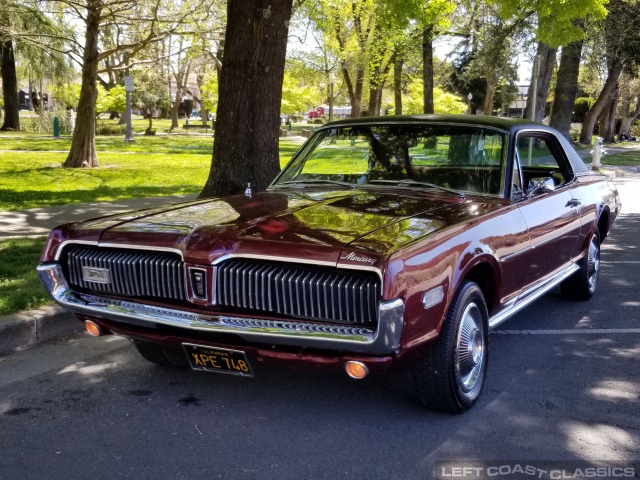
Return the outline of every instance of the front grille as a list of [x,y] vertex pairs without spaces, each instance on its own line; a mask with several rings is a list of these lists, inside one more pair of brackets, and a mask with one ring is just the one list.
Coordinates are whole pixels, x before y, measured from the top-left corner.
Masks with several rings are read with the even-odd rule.
[[381,294],[381,281],[375,273],[365,272],[348,272],[337,269],[324,269],[242,259],[231,259],[219,265],[216,270],[215,289],[217,304],[221,306],[246,309],[279,315],[353,324],[372,325],[377,324],[378,304]]
[[[112,248],[104,248],[79,245],[71,245],[64,252],[63,268],[70,285],[91,291],[128,296],[146,297],[177,300],[187,300],[184,273],[184,264],[180,256],[174,253]],[[87,280],[83,279],[83,267],[108,270],[108,283]]]

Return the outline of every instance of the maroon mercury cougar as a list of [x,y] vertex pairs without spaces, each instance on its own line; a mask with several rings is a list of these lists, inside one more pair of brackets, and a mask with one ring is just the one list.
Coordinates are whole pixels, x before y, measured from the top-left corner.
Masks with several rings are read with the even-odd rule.
[[484,384],[488,357],[488,332],[558,284],[568,298],[588,300],[596,290],[600,265],[600,248],[622,206],[615,186],[606,177],[587,168],[567,140],[554,129],[532,122],[491,117],[430,115],[356,119],[329,123],[315,132],[266,191],[202,200],[63,225],[51,232],[38,268],[41,279],[56,302],[76,314],[94,335],[116,334],[127,336],[145,359],[158,364],[251,377],[257,362],[280,362],[343,370],[354,379],[403,367],[412,367],[418,399],[428,407],[453,412],[467,411],[477,400]]

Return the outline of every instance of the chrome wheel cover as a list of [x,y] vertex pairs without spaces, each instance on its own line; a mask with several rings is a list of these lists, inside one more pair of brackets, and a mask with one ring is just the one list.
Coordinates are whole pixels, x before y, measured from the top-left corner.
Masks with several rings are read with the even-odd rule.
[[484,368],[486,344],[485,346],[484,323],[481,311],[475,303],[471,302],[466,307],[461,317],[458,331],[454,361],[459,385],[463,392],[473,394],[475,389],[481,385]]
[[589,290],[592,291],[595,289],[597,283],[600,266],[600,250],[597,238],[594,234],[590,243],[588,252],[587,265],[587,281]]

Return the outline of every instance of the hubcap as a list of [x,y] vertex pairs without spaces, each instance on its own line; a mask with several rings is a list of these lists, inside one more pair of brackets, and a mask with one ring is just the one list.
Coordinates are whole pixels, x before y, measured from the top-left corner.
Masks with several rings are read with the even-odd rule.
[[598,239],[594,236],[589,246],[587,265],[587,280],[590,291],[594,289],[596,285],[598,277],[598,273],[600,268],[600,252],[597,240]]
[[470,303],[465,309],[460,322],[456,348],[456,368],[458,375],[460,386],[464,392],[471,392],[474,388],[480,384],[481,376],[483,370],[485,354],[484,327],[480,310],[475,303]]

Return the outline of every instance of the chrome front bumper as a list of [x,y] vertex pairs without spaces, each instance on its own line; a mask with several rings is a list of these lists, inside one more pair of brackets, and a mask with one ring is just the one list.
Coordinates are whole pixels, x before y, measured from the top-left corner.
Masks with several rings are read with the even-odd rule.
[[401,299],[381,303],[378,316],[378,326],[376,330],[358,326],[322,324],[292,321],[268,320],[196,313],[120,300],[109,299],[96,296],[76,293],[70,289],[59,264],[44,264],[38,266],[38,273],[46,289],[57,303],[73,313],[125,323],[129,323],[133,320],[169,326],[195,331],[235,334],[247,341],[277,345],[285,345],[383,355],[395,353],[399,349],[403,325],[404,303]]

